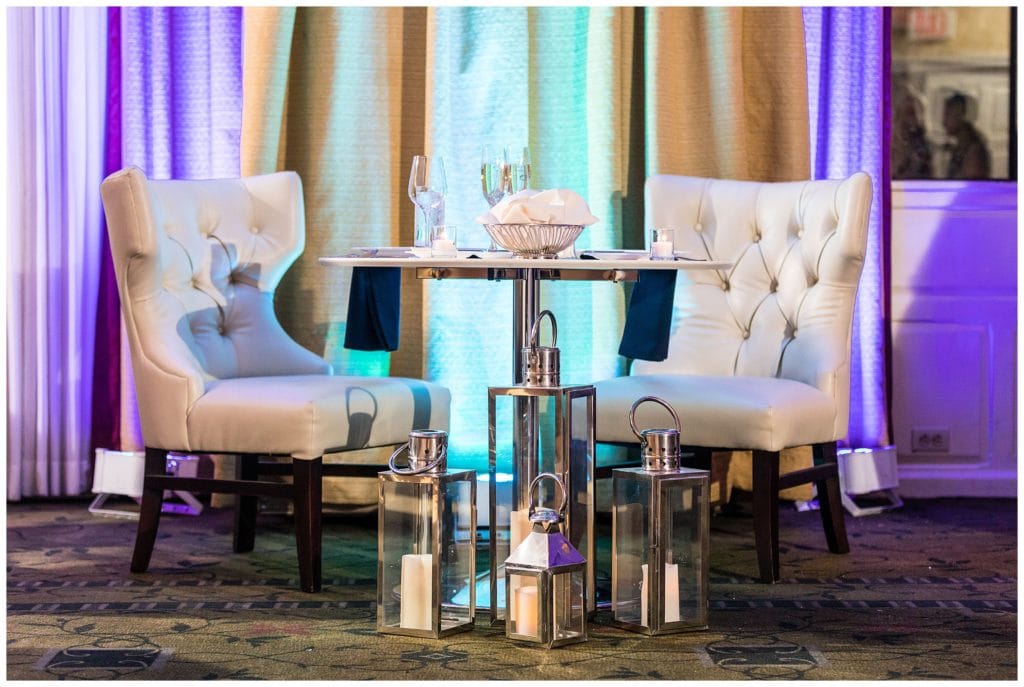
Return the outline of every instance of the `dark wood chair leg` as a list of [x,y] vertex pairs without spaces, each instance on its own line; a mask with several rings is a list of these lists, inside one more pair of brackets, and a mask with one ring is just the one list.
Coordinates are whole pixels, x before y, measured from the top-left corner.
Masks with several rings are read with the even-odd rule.
[[779,452],[754,450],[752,461],[753,510],[755,543],[761,581],[775,583],[780,577],[778,525],[779,459]]
[[840,554],[849,553],[849,545],[845,525],[845,515],[842,503],[838,473],[837,450],[835,442],[813,445],[814,465],[830,464],[835,466],[829,477],[815,481],[820,514],[829,550],[833,553]]
[[322,458],[308,460],[292,459],[296,540],[301,589],[306,592],[318,592],[321,588],[321,544],[322,540],[321,525],[322,499]]
[[130,570],[137,573],[144,572],[148,569],[158,529],[163,497],[163,487],[152,487],[150,476],[162,476],[166,474],[166,457],[169,451],[147,447],[145,451],[144,478],[136,540],[131,563]]
[[[233,539],[233,550],[237,553],[251,552],[254,548],[255,540],[255,531],[258,502],[258,496],[238,494],[236,500]],[[235,473],[238,480],[254,481],[258,479],[259,473],[259,457],[255,455],[235,455]]]
[[[707,447],[687,446],[682,448],[683,456],[681,463],[686,467],[711,471],[712,467],[712,449]],[[691,454],[688,457],[687,453]]]

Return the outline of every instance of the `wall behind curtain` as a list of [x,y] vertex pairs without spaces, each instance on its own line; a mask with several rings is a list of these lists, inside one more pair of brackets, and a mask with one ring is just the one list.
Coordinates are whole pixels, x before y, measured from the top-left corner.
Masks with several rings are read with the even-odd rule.
[[102,133],[104,112],[106,12],[102,8],[7,8],[8,127],[7,288],[7,401],[8,407],[7,460],[7,498],[76,495],[88,489],[92,377],[102,207],[97,190],[103,173]]

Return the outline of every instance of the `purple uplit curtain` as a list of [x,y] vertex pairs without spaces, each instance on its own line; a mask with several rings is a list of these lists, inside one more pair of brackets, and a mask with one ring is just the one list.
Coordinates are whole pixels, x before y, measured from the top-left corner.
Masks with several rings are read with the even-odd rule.
[[807,51],[812,173],[815,178],[841,178],[859,170],[866,171],[873,179],[873,196],[866,258],[855,308],[852,343],[850,424],[847,444],[851,447],[873,448],[888,445],[889,433],[886,394],[885,317],[884,306],[887,287],[882,261],[883,245],[884,190],[888,182],[885,137],[886,62],[884,58],[885,36],[884,10],[880,7],[808,7],[803,10]]
[[[121,324],[118,295],[109,243],[104,220],[104,229],[101,233],[99,290],[98,288],[92,407],[96,409],[92,418],[91,448],[121,449]],[[121,168],[121,48],[120,31],[121,9],[114,7],[107,10],[106,85],[106,111],[103,173],[105,177]]]
[[106,11],[100,8],[24,7],[7,9],[7,132],[8,140],[7,271],[7,496],[12,501],[25,497],[77,495],[87,491],[92,410],[93,353],[102,225],[98,188],[103,173],[103,141],[105,61]]
[[[109,10],[120,14],[120,120],[109,123],[108,136],[117,130],[120,137],[120,166],[138,166],[151,178],[197,179],[240,176],[239,154],[242,98],[242,10],[236,7],[124,7]],[[126,342],[122,334],[120,349],[120,444],[124,450],[142,449]],[[104,363],[107,370],[114,370],[113,360]]]

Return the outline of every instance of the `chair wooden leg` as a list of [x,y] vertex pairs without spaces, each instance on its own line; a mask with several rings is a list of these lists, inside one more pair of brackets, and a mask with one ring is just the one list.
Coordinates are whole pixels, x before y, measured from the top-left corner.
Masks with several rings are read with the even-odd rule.
[[842,503],[838,473],[837,450],[835,442],[831,442],[824,444],[817,444],[813,446],[814,465],[827,464],[835,465],[835,470],[830,472],[830,477],[815,481],[820,513],[829,551],[833,553],[840,554],[849,553],[849,545],[845,525],[845,515]]
[[[712,467],[712,449],[707,447],[688,446],[683,448],[684,457],[681,462],[686,467],[711,471]],[[691,456],[685,456],[686,452],[692,454]]]
[[[254,548],[255,540],[255,530],[258,502],[258,496],[238,494],[236,500],[233,539],[233,550],[237,553],[251,552]],[[235,455],[235,473],[238,480],[254,481],[258,479],[259,467],[259,457],[255,455]]]
[[752,461],[753,516],[754,520],[755,547],[757,552],[760,578],[763,582],[774,583],[780,578],[778,525],[779,459],[779,452],[754,450]]
[[148,569],[158,529],[164,491],[162,487],[154,488],[151,484],[150,475],[161,476],[166,475],[166,458],[169,451],[147,447],[145,451],[144,478],[136,540],[131,563],[130,570],[137,573],[144,572]]
[[293,498],[295,515],[296,541],[301,589],[306,592],[318,592],[321,588],[321,552],[322,472],[322,457],[311,460],[292,459],[294,486]]

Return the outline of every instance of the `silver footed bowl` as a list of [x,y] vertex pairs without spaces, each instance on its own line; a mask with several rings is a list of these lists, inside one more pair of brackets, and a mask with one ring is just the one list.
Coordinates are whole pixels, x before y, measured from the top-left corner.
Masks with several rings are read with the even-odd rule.
[[531,258],[556,258],[558,253],[572,245],[583,230],[584,225],[553,224],[484,224],[485,229],[496,244],[518,257]]

